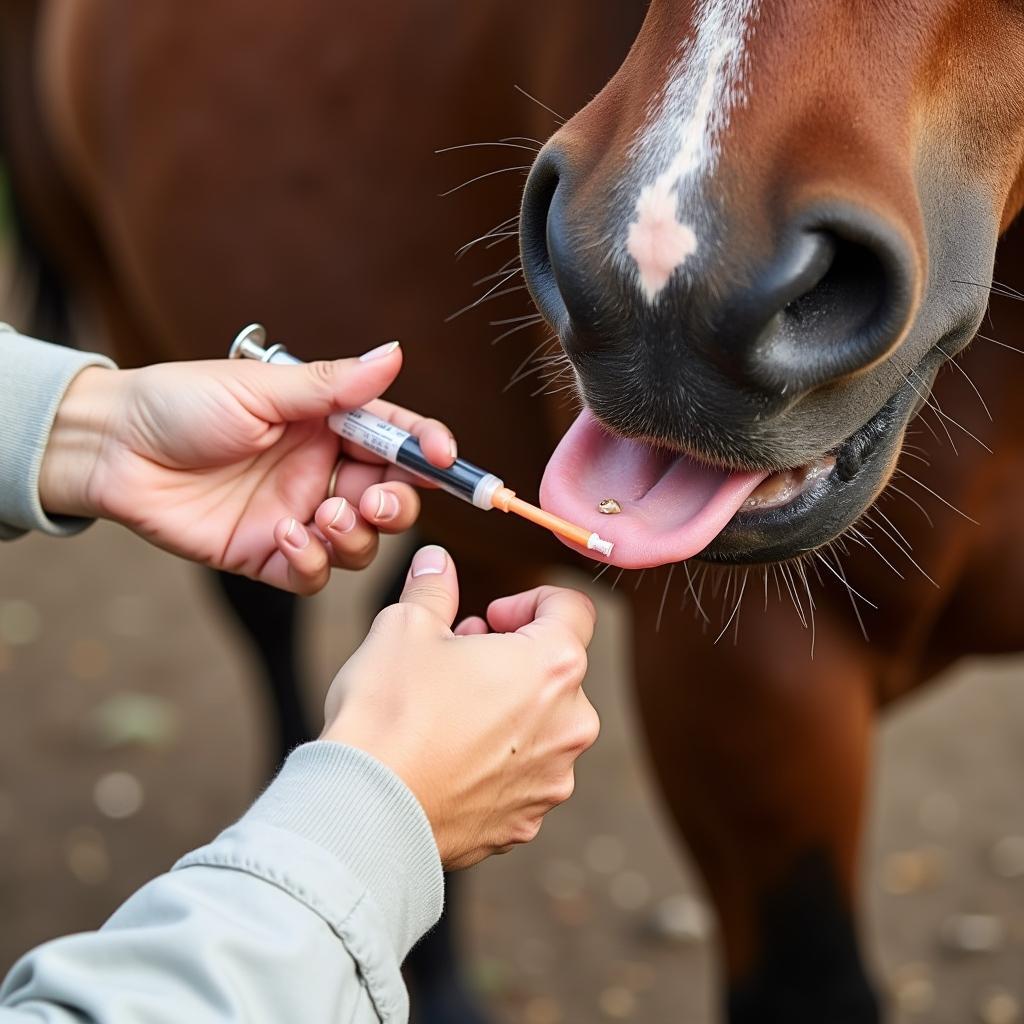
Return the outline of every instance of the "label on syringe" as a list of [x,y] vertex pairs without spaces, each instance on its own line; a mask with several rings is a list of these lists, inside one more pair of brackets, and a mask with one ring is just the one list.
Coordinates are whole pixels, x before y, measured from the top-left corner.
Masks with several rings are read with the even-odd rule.
[[342,437],[379,456],[392,463],[397,461],[398,452],[402,445],[411,435],[400,428],[364,410],[358,409],[342,415],[335,415],[330,418],[331,425]]

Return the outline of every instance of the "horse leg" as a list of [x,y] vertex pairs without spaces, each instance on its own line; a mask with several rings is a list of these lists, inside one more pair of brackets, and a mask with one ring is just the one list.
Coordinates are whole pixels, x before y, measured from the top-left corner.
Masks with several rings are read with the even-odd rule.
[[704,876],[719,918],[726,965],[728,1021],[739,1024],[877,1024],[881,1012],[859,952],[854,911],[859,838],[874,712],[871,675],[855,652],[819,615],[814,662],[809,659],[809,635],[791,624],[782,607],[747,614],[737,647],[713,644],[717,628],[703,637],[697,629],[653,631],[660,593],[639,602],[637,620],[637,684],[643,724],[664,797]]
[[294,595],[231,573],[213,572],[212,577],[238,624],[255,648],[260,661],[265,689],[272,711],[274,734],[274,766],[279,765],[291,749],[311,738],[313,734],[307,713],[302,703],[300,686],[301,666],[297,642],[299,631],[298,600]]

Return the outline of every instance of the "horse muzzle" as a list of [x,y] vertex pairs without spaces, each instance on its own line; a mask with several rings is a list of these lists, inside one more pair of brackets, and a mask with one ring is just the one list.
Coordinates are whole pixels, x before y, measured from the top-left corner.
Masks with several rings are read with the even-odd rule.
[[[634,568],[695,558],[730,562],[762,562],[789,558],[828,543],[859,518],[885,485],[895,465],[905,428],[944,357],[939,346],[907,344],[920,300],[920,268],[908,232],[875,209],[847,198],[821,199],[793,207],[769,238],[734,229],[707,204],[695,230],[696,247],[669,275],[644,274],[643,247],[608,240],[635,237],[631,207],[595,204],[573,179],[570,161],[550,145],[531,172],[522,210],[521,235],[526,278],[540,309],[557,329],[587,408],[550,460],[541,502],[559,514],[587,523],[603,499],[614,499],[623,511],[602,529],[615,542],[616,564]],[[657,264],[657,239],[648,255]]]

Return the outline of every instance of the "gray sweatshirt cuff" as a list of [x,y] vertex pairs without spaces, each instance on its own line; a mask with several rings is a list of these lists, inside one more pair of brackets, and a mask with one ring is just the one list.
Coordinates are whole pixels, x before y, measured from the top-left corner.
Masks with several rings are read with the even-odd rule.
[[72,517],[48,516],[41,506],[38,491],[40,469],[56,413],[69,385],[81,370],[93,365],[115,368],[115,364],[105,357],[94,353],[86,353],[25,337],[0,323],[0,481],[0,539],[11,539],[31,529],[63,537],[88,527],[91,520]]
[[444,888],[442,866],[428,819],[413,793],[391,770],[363,751],[332,742],[318,741],[299,746],[288,758],[281,771],[240,822],[269,825],[298,835],[331,853],[364,886],[380,912],[400,961],[442,914]]

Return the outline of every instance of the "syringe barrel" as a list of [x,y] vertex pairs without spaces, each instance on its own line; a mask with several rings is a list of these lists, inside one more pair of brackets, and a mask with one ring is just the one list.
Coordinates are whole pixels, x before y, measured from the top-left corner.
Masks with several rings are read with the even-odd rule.
[[428,461],[416,437],[364,409],[358,409],[350,412],[333,414],[328,419],[329,426],[342,437],[390,462],[434,483],[443,490],[482,509],[491,509],[493,495],[503,484],[498,477],[463,459],[457,459],[449,468],[439,468]]
[[[427,460],[417,439],[406,431],[364,409],[334,414],[328,418],[329,427],[342,437],[415,475],[430,481],[449,493],[482,509],[493,509],[493,496],[504,485],[501,479],[465,460],[459,458],[448,468],[439,468]],[[253,359],[272,364],[287,365],[302,364],[301,360],[290,354],[282,343],[265,346],[266,333],[260,324],[252,324],[239,333],[230,349],[230,357]]]

